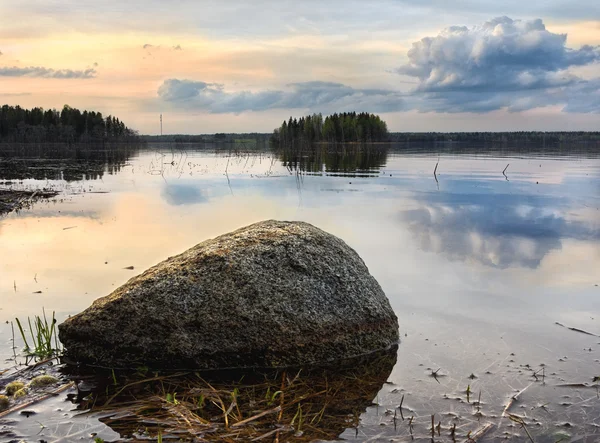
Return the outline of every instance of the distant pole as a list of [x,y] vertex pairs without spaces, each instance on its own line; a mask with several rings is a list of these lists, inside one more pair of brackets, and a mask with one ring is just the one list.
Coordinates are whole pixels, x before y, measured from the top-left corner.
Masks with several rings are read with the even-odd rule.
[[163,133],[163,118],[161,113],[160,115],[160,134],[162,137]]

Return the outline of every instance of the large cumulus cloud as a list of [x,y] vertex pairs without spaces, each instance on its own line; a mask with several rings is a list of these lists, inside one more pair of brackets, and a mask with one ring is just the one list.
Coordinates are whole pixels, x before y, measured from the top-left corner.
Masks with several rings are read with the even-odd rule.
[[[455,26],[445,29],[437,36],[424,38],[414,43],[408,54],[408,63],[398,69],[398,73],[418,78],[418,85],[413,92],[415,108],[425,111],[458,112],[485,112],[502,108],[517,111],[550,105],[563,105],[566,111],[579,112],[600,112],[600,102],[590,99],[589,94],[598,94],[598,80],[587,81],[576,76],[568,70],[574,67],[588,65],[600,61],[600,47],[586,45],[578,49],[566,48],[566,35],[553,33],[547,30],[542,20],[523,21],[501,16],[476,27]],[[576,104],[572,98],[573,94],[578,99]]]
[[87,79],[96,77],[96,69],[76,70],[65,69],[57,70],[49,68],[32,66],[30,67],[0,67],[0,76],[9,77],[33,77],[44,78],[67,79]]
[[183,79],[169,79],[164,81],[158,90],[158,96],[165,104],[169,104],[174,107],[205,110],[214,113],[238,113],[246,111],[262,111],[272,109],[289,109],[298,108],[324,112],[363,109],[368,109],[374,112],[388,112],[403,110],[403,102],[399,93],[391,90],[367,89],[356,89],[339,83],[323,82],[307,82],[290,84],[287,90],[268,90],[255,92],[247,91],[230,92],[225,90],[224,85]]
[[553,33],[547,30],[542,20],[524,21],[501,17],[472,28],[454,26],[446,29],[435,37],[427,37],[413,44],[408,53],[409,63],[398,70],[401,73],[419,78],[418,90],[430,92],[454,90],[485,90],[492,87],[496,90],[515,89],[534,89],[543,87],[563,85],[574,80],[573,76],[558,72],[573,66],[585,65],[600,60],[600,48],[588,46],[575,50],[565,47],[567,35]]

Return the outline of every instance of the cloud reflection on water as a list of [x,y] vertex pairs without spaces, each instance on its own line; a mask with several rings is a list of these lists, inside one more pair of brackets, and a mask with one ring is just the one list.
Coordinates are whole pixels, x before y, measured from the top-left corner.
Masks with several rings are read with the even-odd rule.
[[423,250],[443,254],[453,260],[475,261],[490,266],[502,269],[513,267],[538,268],[542,260],[550,251],[562,249],[562,239],[572,239],[584,241],[600,241],[600,233],[590,221],[567,219],[568,202],[561,197],[500,193],[487,193],[459,192],[460,187],[455,183],[456,192],[424,193],[416,194],[417,203],[420,207],[402,211],[401,216]]
[[166,184],[161,191],[161,195],[168,204],[176,206],[182,205],[202,203],[206,203],[209,199],[198,187],[191,184],[180,183],[176,184]]

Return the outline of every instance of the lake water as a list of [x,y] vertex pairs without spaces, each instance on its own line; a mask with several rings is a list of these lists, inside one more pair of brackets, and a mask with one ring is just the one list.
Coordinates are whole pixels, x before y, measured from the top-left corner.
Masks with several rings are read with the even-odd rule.
[[[493,428],[486,438],[528,439],[522,425],[502,415],[510,397],[523,390],[510,410],[522,417],[535,441],[600,441],[600,397],[594,377],[600,376],[600,164],[599,151],[543,154],[527,152],[452,153],[447,149],[415,150],[378,148],[368,155],[336,154],[291,159],[271,153],[157,146],[122,157],[87,174],[62,162],[22,160],[21,166],[0,162],[0,187],[19,189],[48,187],[62,191],[56,199],[35,204],[31,209],[0,217],[0,357],[6,367],[13,365],[11,320],[54,310],[59,320],[82,310],[145,269],[204,240],[263,219],[303,220],[340,237],[359,253],[388,296],[399,319],[401,339],[395,366],[368,408],[360,415],[360,426],[343,431],[338,438],[354,441],[409,441],[412,437],[430,439],[431,415],[445,427],[453,423],[465,434],[492,422]],[[414,416],[411,424],[392,416],[403,395],[404,416]],[[39,173],[23,175],[34,164]],[[480,394],[481,406],[472,405]]]

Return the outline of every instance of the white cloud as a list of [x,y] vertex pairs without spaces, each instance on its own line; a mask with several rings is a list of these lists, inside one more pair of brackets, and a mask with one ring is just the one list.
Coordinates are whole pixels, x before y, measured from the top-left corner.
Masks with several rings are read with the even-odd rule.
[[58,70],[42,67],[37,67],[33,66],[29,67],[18,67],[14,66],[12,67],[0,67],[0,76],[9,77],[33,77],[44,78],[67,79],[87,79],[96,77],[97,73],[95,69],[77,70],[64,69]]
[[365,109],[374,112],[389,112],[401,110],[404,104],[399,93],[391,90],[365,89],[356,89],[342,84],[329,82],[307,82],[290,84],[288,90],[267,90],[256,92],[247,91],[233,92],[226,91],[223,85],[183,79],[168,79],[159,87],[158,92],[159,99],[164,103],[170,105],[174,108],[203,110],[214,113],[238,113],[248,111],[262,111],[272,109],[307,109],[313,112],[328,112],[361,109]]
[[[425,111],[452,112],[485,112],[502,108],[517,111],[555,104],[563,104],[568,112],[600,112],[600,102],[589,98],[598,93],[598,80],[586,81],[569,72],[569,68],[591,64],[600,61],[600,47],[584,46],[577,50],[566,47],[566,35],[553,33],[547,30],[542,20],[523,21],[501,16],[472,28],[455,26],[444,29],[439,35],[422,39],[414,43],[408,54],[409,62],[398,69],[398,73],[417,78],[419,82],[414,92],[414,108]],[[577,103],[572,97],[577,96]]]

